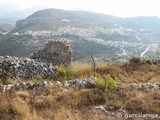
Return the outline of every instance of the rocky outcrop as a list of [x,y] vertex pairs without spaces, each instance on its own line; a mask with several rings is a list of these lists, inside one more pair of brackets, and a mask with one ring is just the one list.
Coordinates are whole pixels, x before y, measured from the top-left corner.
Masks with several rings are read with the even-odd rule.
[[1,76],[5,76],[4,77],[8,76],[14,79],[22,79],[36,77],[42,77],[46,78],[50,77],[53,73],[52,69],[45,63],[31,59],[27,58],[23,58],[10,56],[0,56],[0,66]]
[[30,57],[32,59],[37,59],[43,62],[50,63],[52,63],[52,65],[58,65],[63,64],[67,66],[71,64],[71,53],[72,53],[70,45],[70,41],[66,39],[61,39],[59,40],[52,40],[48,41],[48,42],[43,49],[41,49],[33,53]]
[[160,89],[160,82],[155,82],[157,83],[142,83],[138,84],[134,83],[130,84],[130,87],[134,89]]
[[78,80],[80,79],[66,81],[62,82],[58,81],[50,82],[52,81],[44,81],[35,83],[31,82],[23,82],[14,84],[4,85],[0,85],[0,92],[5,92],[13,90],[35,90],[46,87],[59,86],[66,88],[66,89],[71,88],[94,88],[95,86],[95,82],[94,84],[95,78],[86,78],[84,79]]
[[65,39],[62,39],[58,40],[54,40],[50,41],[46,44],[44,48],[32,54],[30,58],[24,58],[9,56],[0,56],[0,72],[1,70],[0,76],[4,77],[8,77],[8,76],[14,79],[20,79],[36,77],[40,77],[49,78],[53,73],[52,69],[52,65],[56,65],[63,64],[67,66],[69,66],[71,63],[71,52],[72,52],[69,44],[70,42]]

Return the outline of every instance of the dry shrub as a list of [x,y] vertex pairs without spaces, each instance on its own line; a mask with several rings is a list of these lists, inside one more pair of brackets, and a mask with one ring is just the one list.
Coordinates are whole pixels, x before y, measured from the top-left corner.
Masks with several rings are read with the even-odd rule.
[[76,109],[80,109],[84,108],[84,109],[88,106],[92,106],[102,104],[106,103],[105,102],[105,97],[102,91],[101,91],[97,89],[85,89],[81,90],[75,89],[69,89],[67,92],[63,91],[57,92],[53,94],[51,93],[55,90],[51,91],[51,92],[49,95],[45,96],[44,95],[36,96],[33,98],[32,97],[31,104],[32,108],[36,108],[34,109],[36,110],[38,115],[44,118],[53,120],[70,119],[76,120],[80,120],[81,116],[78,115],[76,118],[77,113],[75,116],[74,111]]
[[[160,63],[158,62],[152,64],[145,63],[141,64],[135,68],[131,75],[131,72],[126,70],[129,69],[129,65],[107,65],[104,63],[97,63],[96,74],[98,76],[109,74],[114,77],[115,75],[118,79],[118,82],[123,81],[122,86],[115,90],[114,89],[109,95],[109,91],[103,91],[95,88],[93,89],[75,89],[71,88],[69,89],[65,89],[59,86],[55,86],[46,88],[41,88],[37,90],[33,91],[32,90],[28,91],[11,91],[4,94],[0,93],[0,119],[5,120],[29,120],[27,119],[36,120],[80,120],[95,120],[102,119],[115,120],[116,118],[111,115],[107,113],[107,116],[103,110],[99,109],[95,109],[95,106],[100,105],[105,105],[106,110],[113,112],[117,112],[118,110],[123,109],[127,112],[135,114],[137,113],[160,114],[160,90],[142,90],[144,89],[139,90],[133,89],[129,87],[125,87],[126,83],[139,82],[148,81],[152,81],[154,82],[159,81],[160,77],[159,70],[160,72]],[[73,68],[74,76],[78,78],[90,77],[94,75],[93,74],[92,66],[88,64],[73,63]]]
[[124,64],[124,66],[127,72],[132,73],[134,71],[138,69],[142,66],[147,63],[145,59],[140,57],[133,57],[130,61]]
[[79,118],[81,117],[75,115],[74,112],[73,114],[71,110],[64,107],[60,108],[62,109],[58,109],[60,110],[56,112],[54,116],[54,119],[57,120],[83,120]]
[[14,98],[12,101],[11,105],[14,112],[22,117],[28,117],[30,114],[30,109],[27,103],[20,98],[16,97],[18,98]]
[[10,108],[10,103],[8,102],[9,98],[7,98],[7,96],[3,94],[0,93],[0,120],[9,120],[14,118],[14,116],[11,109]]
[[127,76],[127,73],[122,69],[121,65],[112,65],[108,68],[108,72],[111,74],[118,76],[120,74],[126,76]]
[[105,107],[108,111],[113,111],[118,110],[123,107],[123,101],[119,96],[114,94],[115,95],[111,95],[109,98],[109,99],[106,100]]
[[11,108],[14,114],[15,118],[15,119],[22,120],[26,120],[30,119],[37,120],[44,120],[36,114],[35,110],[31,110],[30,106],[24,101],[20,98],[15,98],[12,100],[11,107]]
[[0,92],[0,108],[3,109],[8,109],[9,107],[9,105],[7,97],[5,94],[1,94]]
[[83,120],[108,120],[113,120],[113,118],[111,119],[111,117],[109,117],[109,115],[105,113],[105,112],[100,109],[98,109],[93,107],[91,108],[87,108],[81,109],[80,118]]
[[[122,64],[113,64],[109,65],[103,62],[98,62],[96,65],[96,77],[99,76],[103,75],[110,74],[113,76],[116,76],[118,79],[119,80],[126,83],[139,82],[158,82],[160,78],[160,62],[155,62],[151,63],[149,62],[150,60],[139,58],[134,58],[127,63],[120,65]],[[91,64],[85,63],[81,63],[75,62],[72,64],[74,77],[77,78],[93,77],[93,69]]]
[[73,71],[74,76],[77,78],[82,78],[89,77],[93,75],[92,65],[91,64],[83,63],[74,62],[72,65]]
[[156,91],[151,91],[149,96],[148,97],[152,98],[154,100],[160,100],[160,91],[158,90],[154,90]]
[[101,71],[105,71],[107,68],[107,63],[105,62],[98,62],[96,65],[96,70]]
[[160,106],[160,100],[148,100],[148,103],[147,101],[145,107],[144,105],[146,112],[146,113],[155,114],[159,114],[160,112],[160,108],[159,110]]
[[[108,91],[102,91],[98,89],[66,89],[59,87],[55,87],[51,88],[45,88],[34,91],[15,91],[11,93],[0,94],[0,119],[7,120],[29,120],[27,119],[36,120],[92,120],[101,120],[105,119],[112,120],[116,120],[116,117],[110,113],[115,113],[120,110],[124,110],[129,113],[134,113],[132,114],[141,113],[156,114],[160,113],[160,91],[158,90],[150,91],[152,90],[134,90],[130,88],[125,87],[119,88],[115,90],[110,93],[110,95]],[[95,108],[95,106],[104,105],[105,103],[105,109],[109,111],[106,115],[105,110]],[[24,97],[28,99],[27,102],[24,98]]]
[[88,106],[95,105],[104,104],[105,102],[105,97],[102,91],[101,91],[97,89],[92,89],[94,90],[85,90],[80,92],[79,95],[81,97],[77,98],[79,99],[79,104],[77,105],[81,107],[84,106]]
[[34,106],[35,109],[38,110],[44,110],[49,109],[51,105],[49,104],[51,104],[48,100],[48,98],[47,100],[45,96],[42,97],[42,96],[38,97],[35,97],[31,103],[33,107]]
[[28,91],[19,91],[15,92],[16,96],[21,98],[25,100],[30,97],[30,95]]
[[146,113],[159,114],[160,112],[160,108],[159,110],[160,106],[160,91],[159,90],[155,90],[155,91],[148,92],[150,93],[146,95],[144,99],[145,101],[145,107],[144,105],[146,112]]
[[136,114],[137,113],[144,113],[144,103],[140,98],[134,97],[135,98],[131,98],[126,102],[125,107],[125,109],[130,113]]
[[94,90],[78,90],[80,91],[76,90],[78,91],[73,90],[69,91],[66,93],[62,94],[56,98],[57,102],[58,103],[64,106],[68,107],[77,108],[87,106],[105,103],[105,98],[103,92],[97,89],[92,89]]

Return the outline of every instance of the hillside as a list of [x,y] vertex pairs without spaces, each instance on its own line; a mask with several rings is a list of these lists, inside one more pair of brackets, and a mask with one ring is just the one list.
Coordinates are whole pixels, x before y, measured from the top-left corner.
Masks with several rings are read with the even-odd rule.
[[[93,26],[102,27],[110,27],[114,24],[112,23],[115,22],[119,20],[119,18],[111,16],[89,12],[79,11],[67,11],[56,9],[46,9],[44,10],[43,10],[36,12],[25,19],[17,21],[16,26],[13,30],[12,32],[23,32],[27,30],[34,30],[32,31],[41,30],[54,30],[58,27],[61,26],[65,27],[63,26],[83,27],[89,27]],[[107,26],[104,24],[107,23]]]
[[13,26],[9,24],[3,23],[5,24],[0,24],[0,28],[1,30],[9,32],[10,31],[13,29]]
[[1,27],[0,27],[0,31],[6,31]]
[[157,32],[160,31],[159,27],[157,26],[160,26],[160,19],[156,17],[144,17],[126,18],[122,18],[109,15],[100,14],[91,12],[83,11],[68,11],[56,9],[44,9],[46,10],[41,10],[34,13],[26,18],[22,20],[17,21],[16,26],[12,31],[13,32],[23,32],[28,30],[35,31],[43,30],[54,31],[57,27],[62,26],[85,27],[89,28],[90,27],[100,27],[105,28],[118,27],[122,27],[134,29],[138,30],[139,29],[144,29],[144,30]]
[[[2,35],[0,41],[1,45],[0,50],[0,55],[4,55],[27,56],[36,50],[41,48],[48,39],[67,38],[72,40],[73,60],[79,60],[88,57],[92,54],[98,58],[111,62],[115,60],[121,62],[123,62],[135,56],[142,56],[154,58],[157,57],[157,52],[159,49],[160,42],[159,29],[160,22],[159,18],[155,17],[143,17],[127,18],[123,18],[107,15],[90,12],[84,11],[68,11],[56,9],[47,9],[41,10],[36,12],[24,19],[17,21],[16,26],[11,32],[6,35]],[[25,48],[19,51],[18,47],[19,48]],[[19,43],[23,43],[21,45],[25,47],[21,47]],[[7,48],[6,52],[3,51]],[[15,42],[8,42],[13,41]],[[9,47],[7,46],[12,45]],[[24,36],[30,36],[28,37]]]
[[[132,118],[132,120],[159,119],[160,108],[159,110],[160,99],[160,83],[159,81],[160,77],[159,73],[160,69],[160,62],[141,58],[134,58],[129,61],[123,64],[117,64],[97,63],[96,68],[96,77],[93,77],[94,75],[91,64],[83,63],[72,63],[72,75],[72,80],[70,80],[71,74],[61,74],[64,73],[62,69],[68,71],[66,72],[71,72],[68,68],[64,69],[65,68],[59,66],[59,74],[58,74],[52,78],[48,79],[37,78],[21,80],[11,80],[8,75],[8,79],[4,79],[1,73],[0,78],[0,119],[7,120],[24,120],[28,119],[39,120],[78,120],[115,120]],[[136,114],[138,116],[133,116]]]

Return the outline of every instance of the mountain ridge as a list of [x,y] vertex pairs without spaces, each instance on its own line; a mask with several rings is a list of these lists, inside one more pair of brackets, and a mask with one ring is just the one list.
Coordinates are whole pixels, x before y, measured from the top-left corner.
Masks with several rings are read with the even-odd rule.
[[[105,19],[108,17],[112,17],[114,16],[109,16],[101,14],[89,12],[81,11],[72,11],[56,9],[45,9],[36,12],[26,18],[22,20],[17,21],[16,26],[12,31],[12,32],[25,31],[25,29],[27,29],[31,26],[33,26],[29,29],[32,30],[52,30],[56,29],[56,27],[60,26],[64,26],[69,25],[81,27],[86,27],[86,25],[90,26],[94,26],[97,24],[105,23],[104,22],[104,17]],[[64,19],[68,20],[70,21],[65,23]],[[107,21],[108,23],[111,21]]]
[[[16,27],[11,31],[14,32],[23,32],[29,30],[33,31],[44,30],[48,30],[55,31],[53,30],[60,26],[67,26],[67,25],[79,27],[101,27],[106,28],[117,27],[117,26],[129,28],[140,29],[144,29],[150,31],[158,32],[160,31],[159,26],[160,28],[160,20],[158,17],[152,16],[148,16],[150,17],[143,16],[128,18],[123,18],[110,15],[107,15],[93,12],[83,11],[73,11],[57,9],[45,9],[35,12],[31,15],[24,19],[20,20],[19,19],[16,23]],[[63,20],[67,20],[68,21],[63,21]]]

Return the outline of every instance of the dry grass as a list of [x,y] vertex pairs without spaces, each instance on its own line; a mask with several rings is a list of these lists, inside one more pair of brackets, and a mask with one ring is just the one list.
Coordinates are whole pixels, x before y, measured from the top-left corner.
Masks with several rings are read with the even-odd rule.
[[[122,64],[109,64],[102,62],[98,62],[96,65],[96,73],[95,77],[99,77],[100,76],[109,74],[112,76],[117,78],[120,82],[130,83],[137,82],[135,83],[142,82],[158,82],[160,78],[160,63],[159,61],[151,63],[149,62],[144,62],[140,59],[134,59],[130,61],[130,62]],[[75,79],[79,78],[80,79],[85,78],[94,77],[94,73],[93,69],[92,64],[76,62],[73,62],[72,65],[73,76],[72,78]],[[5,80],[2,82],[1,83],[3,84],[16,83],[20,81],[20,80],[14,80],[8,79],[10,80]],[[42,78],[35,78],[24,80],[27,81],[37,82],[42,80]],[[62,79],[62,82],[65,78],[66,80],[71,79],[71,78],[67,78],[68,76],[60,78],[60,76],[58,76],[58,78],[52,80],[57,80]]]
[[[139,63],[137,58],[136,61],[134,60],[125,64],[113,64],[109,65],[103,62],[100,62],[96,64],[96,77],[97,77],[108,74],[112,75],[113,77],[117,77],[118,80],[122,82],[128,83],[137,82],[158,82],[160,78],[160,62],[153,62],[152,64],[149,62],[140,63],[143,61],[139,61]],[[77,78],[93,77],[94,73],[92,67],[92,65],[87,63],[81,63],[75,62],[72,64],[74,77]]]
[[[99,89],[88,90],[82,89],[83,90],[69,89],[67,93],[63,88],[60,88],[56,87],[58,88],[42,89],[39,91],[21,91],[4,94],[1,94],[0,105],[0,119],[6,120],[10,120],[11,118],[14,120],[29,120],[27,119],[36,120],[83,120],[82,115],[80,110],[90,106],[98,105],[102,103],[103,105],[105,102],[105,97],[102,91],[97,90]],[[27,99],[23,99],[26,98],[27,96]]]
[[97,63],[96,66],[97,71],[98,70],[105,71],[106,70],[108,66],[106,62],[101,61]]
[[[125,109],[129,111],[131,113],[144,113],[155,114],[159,114],[160,112],[160,108],[159,110],[160,104],[160,99],[156,96],[160,95],[160,91],[156,90],[158,91],[147,91],[141,92],[143,91],[138,91],[142,93],[141,94],[140,96],[136,96],[132,98],[131,98],[127,101],[125,105]],[[144,92],[146,92],[148,93],[144,94]]]
[[65,109],[67,108],[62,107],[60,110],[55,113],[55,115],[54,119],[57,120],[81,120],[83,119],[79,118],[79,116],[75,114],[74,115],[70,109]]
[[28,91],[18,91],[14,94],[17,94],[15,95],[21,98],[29,98],[30,96],[28,95],[30,95]]
[[[153,91],[145,90],[131,90],[131,88],[120,88],[110,93],[107,91],[102,91],[98,89],[70,89],[67,91],[62,88],[51,88],[50,89],[44,88],[38,91],[22,91],[3,94],[0,94],[0,119],[7,120],[29,120],[27,119],[36,120],[103,120],[107,119],[112,120],[117,120],[117,117],[111,113],[116,113],[120,110],[124,110],[130,113],[134,113],[134,114],[138,113],[159,114],[160,112],[159,106],[160,104],[160,91],[158,90]],[[105,105],[105,109],[109,112],[105,113],[102,109],[97,109],[93,106],[97,106],[100,105]],[[25,96],[27,99],[22,98]]]
[[79,78],[84,78],[88,77],[93,76],[93,72],[92,65],[85,63],[81,63],[75,62],[72,64],[74,77]]
[[[96,77],[102,76],[108,74],[118,79],[119,84],[124,84],[117,89],[110,92],[106,90],[102,91],[102,90],[96,88],[92,89],[75,89],[71,88],[67,90],[61,87],[55,87],[45,88],[39,89],[35,91],[13,91],[6,93],[0,93],[0,120],[30,120],[28,119],[35,120],[107,120],[105,119],[112,120],[117,120],[116,113],[120,110],[124,110],[128,113],[137,113],[160,114],[160,90],[134,90],[128,87],[124,87],[126,84],[136,82],[159,82],[160,76],[160,62],[156,62],[152,64],[146,63],[142,65],[140,61],[138,64],[133,62],[121,65],[117,64],[108,65],[105,63],[98,63],[96,67]],[[88,64],[73,63],[72,68],[73,66],[73,72],[75,78],[79,78],[92,77],[93,75],[92,66]],[[106,110],[108,111],[107,113],[103,110],[94,108],[99,105],[104,105]],[[115,115],[111,114],[115,112]]]

